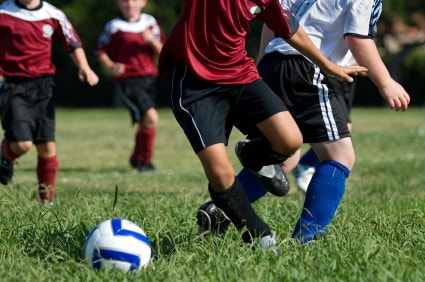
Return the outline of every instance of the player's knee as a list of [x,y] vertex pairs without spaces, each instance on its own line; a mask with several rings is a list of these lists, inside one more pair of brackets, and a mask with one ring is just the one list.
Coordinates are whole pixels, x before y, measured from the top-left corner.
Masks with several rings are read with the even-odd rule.
[[217,192],[222,192],[226,190],[233,185],[235,178],[234,171],[232,167],[227,167],[216,165],[218,166],[215,166],[205,170],[206,175],[213,189]]
[[303,143],[302,135],[300,135],[294,134],[296,135],[292,135],[287,138],[286,138],[285,142],[282,142],[275,145],[274,143],[272,146],[273,150],[283,155],[290,156],[294,155],[298,150],[302,147]]
[[27,153],[31,148],[33,144],[32,141],[24,141],[20,142],[11,142],[10,145],[11,149],[18,155],[21,155]]
[[159,116],[155,108],[150,108],[146,113],[142,120],[141,121],[141,126],[144,127],[156,127],[158,123],[159,117]]

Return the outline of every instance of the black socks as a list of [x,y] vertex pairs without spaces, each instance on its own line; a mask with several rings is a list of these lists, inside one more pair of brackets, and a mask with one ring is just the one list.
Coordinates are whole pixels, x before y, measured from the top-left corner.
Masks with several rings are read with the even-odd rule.
[[282,155],[274,151],[271,147],[271,143],[264,137],[258,137],[260,138],[253,139],[248,142],[244,144],[240,150],[239,157],[243,166],[248,169],[256,172],[260,170],[263,166],[267,165],[276,164],[280,164],[284,162],[289,156]]
[[246,195],[242,185],[235,176],[235,182],[227,191],[219,193],[215,192],[209,184],[209,193],[215,205],[223,211],[237,228],[239,230],[246,229],[248,230],[241,235],[245,243],[250,243],[252,238],[263,237],[271,234],[269,226],[256,214],[249,201]]

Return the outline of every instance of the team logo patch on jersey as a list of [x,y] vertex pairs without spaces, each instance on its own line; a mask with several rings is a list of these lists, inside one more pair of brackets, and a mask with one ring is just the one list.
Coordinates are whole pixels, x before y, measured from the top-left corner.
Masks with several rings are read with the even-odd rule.
[[255,18],[257,14],[258,15],[261,11],[261,8],[258,6],[254,6],[250,8],[250,11],[253,16],[253,18]]
[[52,26],[48,24],[44,24],[42,28],[43,32],[43,37],[48,38],[49,38],[53,35],[54,31]]

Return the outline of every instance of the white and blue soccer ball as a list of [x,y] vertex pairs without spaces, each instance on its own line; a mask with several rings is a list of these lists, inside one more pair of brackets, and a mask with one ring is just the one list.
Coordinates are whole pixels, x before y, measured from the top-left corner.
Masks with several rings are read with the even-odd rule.
[[129,220],[116,218],[102,222],[94,228],[92,230],[86,239],[84,248],[86,264],[96,269],[102,269],[108,267],[116,268],[126,272],[131,271],[136,271],[145,268],[149,262],[151,257],[151,251],[150,242],[143,229]]

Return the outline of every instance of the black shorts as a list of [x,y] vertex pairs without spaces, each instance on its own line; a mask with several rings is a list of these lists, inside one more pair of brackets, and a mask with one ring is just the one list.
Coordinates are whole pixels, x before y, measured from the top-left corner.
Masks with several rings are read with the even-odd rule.
[[133,123],[139,122],[143,117],[147,110],[156,106],[154,101],[156,93],[155,92],[156,81],[156,77],[148,76],[141,76],[139,77],[135,77],[122,79],[116,82],[114,91],[121,97],[126,107],[129,109]]
[[176,62],[174,69],[170,78],[170,92],[173,112],[178,122],[183,129],[196,154],[200,151],[209,146],[220,143],[228,144],[228,140],[233,126],[236,126],[242,133],[247,134],[253,131],[256,124],[279,112],[287,110],[281,99],[273,93],[271,89],[260,79],[248,84],[240,85],[218,85],[206,83],[197,78],[184,64]]
[[350,136],[344,111],[339,101],[335,97],[334,92],[332,87],[328,87],[328,79],[326,75],[320,71],[320,68],[309,61],[301,55],[284,55],[277,52],[266,54],[258,65],[258,69],[265,82],[281,97],[302,132],[304,143],[313,143],[339,139]]
[[337,79],[334,77],[328,77],[329,83],[330,86],[333,87],[336,97],[339,100],[340,104],[344,111],[347,122],[351,123],[351,110],[354,100],[356,79],[354,76],[354,81],[351,83],[346,81],[342,81]]
[[54,85],[51,75],[46,77],[33,79],[26,79],[6,78],[6,81],[0,91],[0,109],[2,125],[5,132],[5,138],[9,141],[13,142],[26,141],[31,141],[35,144],[45,143],[46,142],[55,141],[55,114],[52,89]]

